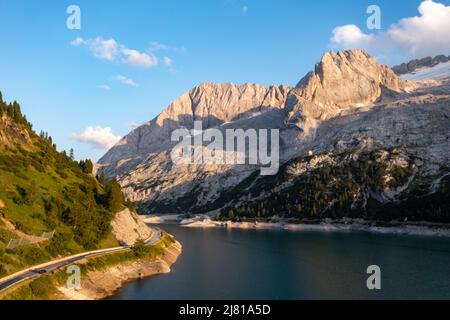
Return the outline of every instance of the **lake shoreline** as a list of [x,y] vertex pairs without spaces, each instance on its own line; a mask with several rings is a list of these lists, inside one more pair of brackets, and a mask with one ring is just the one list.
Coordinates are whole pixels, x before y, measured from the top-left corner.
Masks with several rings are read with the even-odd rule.
[[126,284],[137,280],[157,275],[169,273],[173,264],[177,261],[182,252],[182,245],[176,241],[164,250],[164,254],[160,257],[149,259],[143,259],[136,261],[121,263],[121,264],[109,267],[103,270],[90,271],[82,280],[82,289],[78,290],[71,290],[63,286],[58,287],[58,300],[99,300],[106,299],[112,296]]
[[278,219],[278,221],[256,222],[243,222],[221,221],[215,220],[207,215],[196,215],[189,217],[182,215],[150,215],[141,217],[146,223],[155,225],[169,223],[174,223],[187,228],[218,228],[235,229],[258,230],[275,230],[291,232],[365,232],[385,234],[411,235],[420,236],[427,236],[450,237],[450,224],[442,223],[422,222],[374,221],[359,219],[352,219],[346,218],[338,220],[326,219],[322,220],[294,222],[288,220]]

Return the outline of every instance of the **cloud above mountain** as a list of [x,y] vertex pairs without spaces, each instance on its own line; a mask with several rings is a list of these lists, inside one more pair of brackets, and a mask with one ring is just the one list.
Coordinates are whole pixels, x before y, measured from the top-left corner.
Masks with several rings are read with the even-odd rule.
[[132,86],[137,86],[137,84],[133,79],[125,77],[126,76],[121,75],[117,75],[113,80],[117,81],[125,85]]
[[110,149],[113,146],[122,138],[115,135],[110,127],[92,126],[88,126],[82,133],[78,134],[76,133],[72,134],[72,139],[80,142],[89,144],[97,149],[106,150]]
[[119,43],[113,38],[105,40],[101,36],[94,39],[84,39],[78,36],[72,43],[73,46],[80,46],[82,45],[87,46],[94,56],[99,59],[126,64],[139,68],[150,68],[158,64],[158,60],[156,56],[133,49],[131,49]]
[[446,54],[450,53],[450,22],[450,7],[432,0],[425,0],[420,5],[418,9],[420,15],[405,18],[390,26],[386,31],[375,34],[366,33],[357,26],[353,24],[344,25],[334,28],[330,44],[334,48],[346,49],[351,48],[358,48],[366,50],[378,56],[385,56],[398,57],[403,59]]

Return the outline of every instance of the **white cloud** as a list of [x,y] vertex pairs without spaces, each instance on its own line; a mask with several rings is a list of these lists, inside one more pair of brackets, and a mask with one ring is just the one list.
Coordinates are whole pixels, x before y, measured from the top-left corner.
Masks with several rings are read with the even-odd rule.
[[122,52],[124,56],[122,59],[122,62],[136,67],[147,68],[157,65],[158,62],[156,57],[148,54],[139,52],[139,51],[126,48],[122,48]]
[[123,84],[131,86],[137,86],[137,82],[136,84],[135,81],[122,75],[117,75],[113,80],[120,82]]
[[432,0],[425,0],[420,5],[418,9],[420,15],[418,16],[404,18],[389,27],[387,31],[376,34],[366,34],[360,28],[355,25],[347,25],[338,27],[333,30],[333,35],[331,39],[331,46],[339,48],[359,48],[367,50],[375,54],[380,55],[395,56],[402,59],[446,54],[450,53],[450,7]]
[[71,44],[74,46],[78,46],[85,43],[84,39],[80,37],[78,37],[74,40],[73,40]]
[[166,56],[166,57],[163,58],[163,62],[166,66],[171,67],[173,66],[173,62],[172,59]]
[[110,127],[90,126],[85,129],[85,131],[79,134],[73,133],[71,138],[80,142],[89,144],[95,148],[104,150],[109,149],[117,143],[121,138],[120,136],[115,136]]
[[122,61],[123,63],[131,65],[135,67],[144,68],[150,68],[157,65],[158,64],[158,60],[155,56],[144,53],[142,53],[136,50],[125,48],[123,48],[122,51],[123,56]]
[[89,39],[85,40],[81,37],[77,37],[71,44],[75,46],[86,45],[93,54],[98,58],[104,60],[113,61],[119,52],[119,44],[113,39],[104,40],[103,38],[99,37],[93,39]]
[[243,6],[241,9],[243,15],[244,13],[244,15],[248,12],[249,8],[248,6]]
[[360,29],[355,25],[345,25],[335,28],[333,31],[333,36],[332,40],[333,44],[338,45],[336,46],[350,47],[356,44],[365,45],[373,39],[373,36],[371,35],[364,34],[361,29]]
[[[151,42],[151,46],[148,48],[148,52],[152,53],[160,51],[169,51],[174,52],[179,54],[183,54],[187,53],[187,48],[183,46],[179,47],[172,47],[168,45],[164,44],[154,41],[155,42]],[[164,59],[163,57],[163,63],[164,61],[165,57]]]
[[72,45],[77,46],[83,45],[87,46],[94,56],[100,59],[110,61],[115,61],[141,68],[150,68],[158,64],[157,58],[150,54],[139,52],[138,50],[130,49],[113,39],[104,40],[101,36],[94,39],[84,39],[78,36],[72,43]]
[[149,51],[156,51],[167,50],[170,48],[166,45],[155,41],[151,43],[151,48],[150,46]]
[[101,85],[99,85],[98,88],[104,90],[108,91],[111,90],[111,87],[105,84]]

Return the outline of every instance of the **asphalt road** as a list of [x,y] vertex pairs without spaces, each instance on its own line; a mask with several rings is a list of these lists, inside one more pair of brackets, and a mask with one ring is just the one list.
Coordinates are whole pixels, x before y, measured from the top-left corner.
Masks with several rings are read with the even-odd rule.
[[[126,251],[132,248],[129,246],[124,246],[120,247],[114,248],[98,251],[94,251],[79,255],[66,258],[57,262],[48,264],[43,267],[36,266],[17,273],[17,275],[13,277],[3,281],[0,278],[0,292],[1,292],[23,281],[41,277],[61,268],[72,264],[75,262],[88,258]],[[145,241],[145,245],[153,245],[162,238],[162,231],[156,228],[152,228],[153,232],[151,237]]]

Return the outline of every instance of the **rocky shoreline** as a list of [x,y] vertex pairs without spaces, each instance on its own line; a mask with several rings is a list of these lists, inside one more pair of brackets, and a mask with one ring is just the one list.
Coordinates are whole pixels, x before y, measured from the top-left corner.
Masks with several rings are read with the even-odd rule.
[[191,228],[219,228],[236,229],[259,230],[278,230],[294,232],[363,232],[404,235],[421,236],[450,237],[450,224],[446,223],[435,223],[423,221],[419,222],[409,221],[374,221],[359,219],[352,219],[346,218],[338,220],[326,219],[320,220],[300,221],[294,222],[284,219],[269,220],[257,222],[245,222],[217,221],[207,215],[200,214],[188,217],[185,215],[149,215],[142,218],[146,223],[158,225],[159,224],[177,224],[182,227]]
[[102,270],[96,271],[91,271],[81,279],[81,290],[71,290],[63,286],[58,288],[59,293],[55,299],[64,300],[100,300],[111,296],[121,288],[125,283],[159,274],[165,274],[170,272],[170,267],[175,263],[182,252],[182,246],[179,242],[175,242],[167,248],[162,256],[155,259],[147,260],[142,260],[125,263]]

